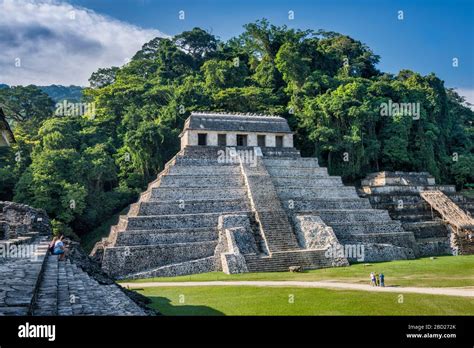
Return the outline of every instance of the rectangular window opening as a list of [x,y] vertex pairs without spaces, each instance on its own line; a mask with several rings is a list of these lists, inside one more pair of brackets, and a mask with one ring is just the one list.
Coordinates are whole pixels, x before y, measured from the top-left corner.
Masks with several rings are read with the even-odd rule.
[[283,136],[276,136],[276,147],[281,148],[283,147]]
[[241,134],[237,134],[237,146],[247,146],[247,135]]
[[227,145],[226,138],[226,134],[218,134],[218,146],[225,146]]
[[205,133],[199,133],[198,136],[198,145],[201,146],[206,146],[207,144],[207,134]]

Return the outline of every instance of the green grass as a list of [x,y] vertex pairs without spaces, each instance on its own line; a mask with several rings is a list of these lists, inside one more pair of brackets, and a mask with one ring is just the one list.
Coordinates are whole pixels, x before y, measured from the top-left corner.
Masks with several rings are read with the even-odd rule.
[[360,291],[335,290],[307,288],[275,287],[230,286],[202,287],[197,287],[147,288],[137,291],[153,300],[151,305],[165,315],[474,315],[474,300],[467,298],[418,294],[403,294],[403,303],[399,303],[401,294],[393,293],[379,293]]
[[216,272],[176,277],[167,277],[133,280],[133,282],[148,282],[153,281],[162,282],[236,280],[299,280],[303,281],[332,280],[355,283],[368,284],[370,272],[383,272],[385,276],[385,282],[387,286],[446,287],[474,287],[474,254],[464,256],[447,256],[437,257],[433,259],[425,258],[414,260],[406,260],[367,264],[354,264],[349,267],[331,268],[307,271],[300,273],[279,272],[265,273],[250,273],[227,275],[220,272]]

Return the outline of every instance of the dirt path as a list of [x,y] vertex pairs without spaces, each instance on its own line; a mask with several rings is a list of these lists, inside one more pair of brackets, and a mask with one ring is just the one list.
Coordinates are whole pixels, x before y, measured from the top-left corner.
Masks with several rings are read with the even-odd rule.
[[121,286],[131,289],[140,289],[150,287],[181,287],[204,286],[247,286],[294,287],[317,288],[339,289],[380,292],[409,293],[414,293],[438,295],[442,295],[468,297],[474,297],[474,289],[453,288],[413,287],[373,287],[369,285],[359,284],[324,281],[196,281],[194,282],[153,282],[131,283],[120,283]]

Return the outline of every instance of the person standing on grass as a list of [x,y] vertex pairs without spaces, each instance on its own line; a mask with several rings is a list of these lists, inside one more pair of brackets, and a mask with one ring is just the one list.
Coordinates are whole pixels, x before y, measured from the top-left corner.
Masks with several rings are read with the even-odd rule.
[[373,272],[371,272],[370,275],[371,280],[371,284],[372,286],[376,286],[376,280],[375,276]]
[[379,275],[377,272],[375,275],[375,286],[379,286]]
[[384,287],[384,274],[381,272],[379,276],[379,282],[381,287]]

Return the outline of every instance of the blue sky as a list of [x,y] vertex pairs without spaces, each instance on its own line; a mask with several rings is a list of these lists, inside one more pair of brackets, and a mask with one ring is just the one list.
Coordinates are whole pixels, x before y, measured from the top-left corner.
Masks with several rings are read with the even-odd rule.
[[[242,25],[265,17],[274,24],[303,29],[326,29],[346,34],[367,44],[381,59],[379,70],[395,73],[405,68],[425,74],[433,72],[446,82],[447,86],[460,88],[463,95],[474,92],[474,1],[470,0],[305,0],[153,0],[0,0],[0,8],[3,1],[11,4],[5,9],[14,17],[25,10],[16,3],[28,4],[49,3],[48,11],[33,10],[28,18],[47,12],[76,10],[75,27],[66,18],[55,25],[58,15],[50,18],[39,18],[33,29],[29,26],[27,31],[52,32],[50,43],[60,55],[54,59],[56,68],[52,73],[46,61],[40,62],[38,53],[33,61],[30,51],[21,52],[25,59],[24,81],[20,79],[17,68],[15,76],[22,85],[29,79],[51,81],[56,78],[58,83],[68,83],[85,84],[86,78],[99,66],[118,65],[154,35],[173,35],[198,26],[225,40],[242,32]],[[15,33],[22,32],[15,27],[19,20],[3,23],[0,17],[0,47],[4,27]],[[68,76],[59,72],[63,59],[74,61],[78,55],[79,62],[67,67]],[[95,65],[84,60],[88,46],[96,49],[89,56]],[[9,63],[17,52],[10,46],[3,52],[10,52]],[[32,35],[32,47],[38,50],[37,35]],[[70,36],[80,38],[80,45],[71,44]],[[3,80],[14,84],[15,77],[7,74]],[[185,20],[179,20],[178,15],[179,10],[185,10]],[[452,58],[458,58],[460,65],[456,68],[452,66]],[[291,9],[295,14],[294,20],[288,20],[288,13]],[[404,19],[398,20],[398,10],[403,11]],[[2,62],[0,56],[0,84],[2,81]],[[42,38],[42,47],[48,47],[46,38]],[[98,47],[103,47],[103,52],[97,53]],[[30,56],[30,71],[26,75]],[[66,42],[58,48],[61,39]],[[65,29],[72,31],[67,36]]]
[[[142,27],[157,29],[167,34],[173,35],[196,26],[207,29],[224,40],[241,33],[243,24],[265,17],[275,24],[304,29],[325,29],[347,34],[365,43],[381,56],[380,69],[390,72],[396,72],[405,67],[426,74],[435,71],[449,86],[464,88],[474,88],[474,0],[405,0],[401,1],[373,0],[249,0],[179,0],[171,1],[149,0],[76,0],[73,3]],[[178,20],[179,10],[184,10],[187,18],[183,21]],[[453,56],[459,58],[459,65],[456,69],[452,67]],[[288,20],[288,10],[294,10],[295,20]],[[398,10],[404,11],[404,20],[398,20]]]

